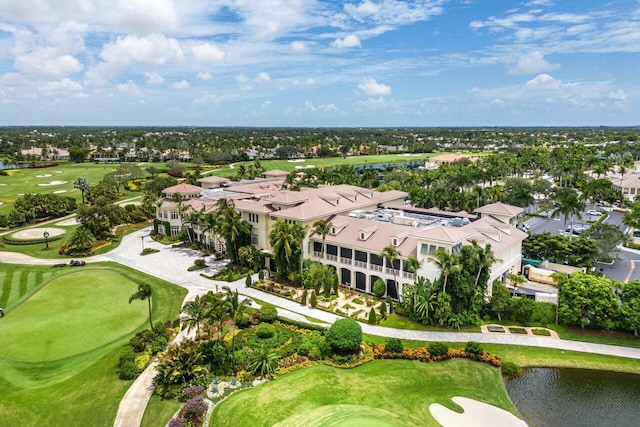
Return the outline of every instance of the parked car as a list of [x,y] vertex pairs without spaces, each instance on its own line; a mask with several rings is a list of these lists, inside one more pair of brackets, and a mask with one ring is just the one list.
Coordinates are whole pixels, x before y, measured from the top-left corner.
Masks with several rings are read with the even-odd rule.
[[69,264],[71,266],[85,266],[85,264],[86,264],[84,260],[71,260]]
[[602,216],[602,212],[596,211],[598,210],[588,210],[587,209],[586,214],[590,216],[595,216],[599,217]]
[[579,225],[573,225],[573,231],[571,226],[570,226],[565,229],[566,232],[569,233],[573,232],[574,235],[579,235],[586,230],[586,227]]

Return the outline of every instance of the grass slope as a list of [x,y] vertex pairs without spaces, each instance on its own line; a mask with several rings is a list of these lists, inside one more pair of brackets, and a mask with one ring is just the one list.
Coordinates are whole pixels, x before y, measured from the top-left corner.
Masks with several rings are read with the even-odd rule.
[[[187,290],[116,264],[103,263],[76,270],[50,269],[52,276],[47,276],[42,270],[42,284],[35,283],[30,289],[31,296],[0,320],[0,424],[31,426],[108,426],[112,425],[120,399],[131,383],[118,380],[116,367],[122,346],[136,331],[147,327],[147,302],[143,301],[128,302],[129,295],[135,291],[138,283],[149,283],[153,290],[153,313],[155,321],[176,318]],[[14,269],[13,277],[30,277],[21,273],[38,267],[1,265],[0,270],[4,272],[6,266]]]
[[428,408],[431,403],[439,403],[453,409],[459,409],[449,399],[454,396],[463,396],[483,401],[518,414],[506,393],[498,370],[477,362],[459,359],[438,363],[424,363],[408,361],[376,360],[354,369],[344,370],[321,365],[299,370],[256,388],[237,393],[219,405],[213,413],[211,425],[220,426],[322,425],[327,426],[374,425],[414,425],[435,426],[439,425],[430,414]]
[[0,305],[7,313],[27,298],[43,285],[53,278],[68,273],[69,270],[52,268],[49,266],[42,266],[32,265],[27,268],[23,265],[2,264],[0,270]]

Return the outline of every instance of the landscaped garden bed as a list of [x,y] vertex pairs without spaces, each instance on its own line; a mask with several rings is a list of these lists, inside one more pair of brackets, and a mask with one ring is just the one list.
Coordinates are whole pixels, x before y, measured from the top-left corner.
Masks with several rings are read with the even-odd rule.
[[532,328],[531,331],[533,335],[542,336],[551,336],[551,332],[547,329],[543,328]]
[[521,334],[525,335],[529,333],[527,331],[525,328],[519,327],[509,327],[508,329],[511,334]]

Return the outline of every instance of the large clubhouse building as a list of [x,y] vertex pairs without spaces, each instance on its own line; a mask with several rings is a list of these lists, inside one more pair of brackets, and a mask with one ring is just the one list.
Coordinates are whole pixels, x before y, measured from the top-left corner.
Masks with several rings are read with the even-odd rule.
[[[252,244],[264,253],[270,253],[269,234],[274,223],[279,220],[300,224],[310,230],[317,220],[330,221],[330,233],[324,236],[325,250],[323,250],[323,236],[311,232],[303,242],[304,257],[334,267],[342,284],[348,284],[358,290],[371,293],[377,278],[387,282],[387,294],[398,299],[404,285],[414,282],[414,274],[408,270],[406,261],[409,256],[416,257],[422,264],[415,274],[433,280],[440,276],[436,265],[429,261],[439,248],[456,253],[463,246],[475,241],[481,246],[490,244],[496,260],[491,269],[488,294],[491,294],[491,282],[504,279],[506,273],[517,273],[521,266],[521,244],[528,234],[515,227],[524,209],[500,203],[490,204],[477,209],[474,214],[416,208],[405,203],[407,193],[395,190],[382,192],[350,185],[329,185],[292,191],[282,189],[283,179],[272,173],[269,177],[248,181],[233,182],[220,177],[209,177],[199,180],[202,187],[182,183],[164,190],[162,199],[157,205],[157,219],[171,235],[177,234],[184,222],[181,218],[195,211],[210,212],[215,210],[219,199],[233,200],[235,208],[252,227],[251,238]],[[220,252],[224,252],[224,242],[216,239],[213,233],[204,232],[196,225],[188,225],[198,240]],[[380,254],[386,246],[394,246],[401,256],[393,265],[388,265]],[[180,202],[175,201],[175,193],[180,194]]]

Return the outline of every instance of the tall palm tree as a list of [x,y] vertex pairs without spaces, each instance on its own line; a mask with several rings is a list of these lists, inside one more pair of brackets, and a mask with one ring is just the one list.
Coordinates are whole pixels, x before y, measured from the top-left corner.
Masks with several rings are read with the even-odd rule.
[[324,259],[326,255],[326,250],[325,241],[326,235],[330,233],[331,227],[331,222],[324,220],[318,220],[313,224],[312,233],[318,234],[322,236],[322,258]]
[[580,197],[576,191],[570,188],[561,188],[556,193],[554,197],[554,204],[555,208],[552,212],[552,216],[556,217],[563,214],[564,220],[564,228],[568,220],[571,219],[571,223],[570,238],[573,234],[573,216],[576,215],[579,219],[586,206],[584,202]]
[[198,295],[194,300],[186,303],[181,312],[186,316],[183,320],[183,324],[189,332],[194,326],[196,329],[196,338],[199,334],[200,326],[208,317],[208,308],[204,300]]
[[429,260],[437,266],[441,273],[441,277],[443,281],[443,293],[446,293],[446,287],[448,280],[449,275],[452,273],[459,272],[462,267],[458,255],[450,253],[443,249],[441,249],[435,252],[434,257]]
[[282,220],[278,220],[274,225],[269,235],[269,239],[280,275],[286,275],[290,272],[295,271],[295,266],[298,266],[294,262],[293,256],[298,253],[300,259],[296,260],[299,264],[301,270],[302,268],[302,242],[306,234],[305,228],[298,224],[289,224]]
[[568,279],[567,274],[559,272],[555,272],[550,276],[557,284],[557,296],[556,305],[555,322],[557,326],[559,323],[559,305],[562,286],[567,283]]
[[387,267],[392,269],[394,280],[394,285],[396,289],[396,295],[398,295],[398,284],[396,274],[396,270],[394,265],[395,261],[399,258],[401,254],[399,252],[395,247],[390,245],[383,248],[382,252],[379,255],[380,257],[386,259]]
[[417,279],[417,271],[422,267],[423,263],[423,261],[412,255],[410,255],[404,263],[405,263],[408,272],[413,273],[414,275],[414,284]]
[[134,300],[148,300],[148,309],[149,319],[151,330],[154,330],[153,326],[152,317],[151,301],[152,295],[152,289],[150,285],[142,283],[138,285],[138,291],[133,294],[129,297],[129,304]]
[[222,288],[226,294],[224,300],[223,306],[232,321],[232,364],[235,370],[235,328],[238,320],[246,311],[250,304],[250,300],[246,298],[241,300],[237,290],[233,291],[228,287],[226,286]]
[[475,281],[475,287],[477,287],[481,274],[484,269],[489,269],[497,260],[494,255],[489,243],[485,244],[484,248],[480,247],[474,239],[471,244],[474,246],[476,258],[476,262],[478,263],[478,272]]
[[80,190],[81,191],[82,199],[82,204],[86,203],[85,202],[85,192],[90,188],[90,184],[86,177],[78,177],[75,181],[73,185],[73,187]]

